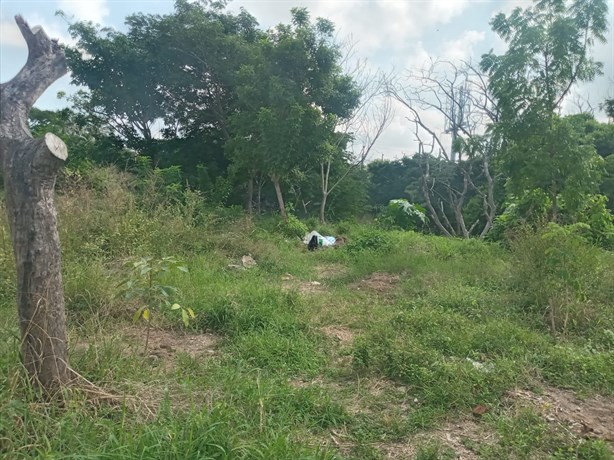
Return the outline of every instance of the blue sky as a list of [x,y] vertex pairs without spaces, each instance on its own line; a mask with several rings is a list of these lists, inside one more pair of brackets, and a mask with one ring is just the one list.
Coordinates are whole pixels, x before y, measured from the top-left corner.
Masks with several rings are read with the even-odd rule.
[[[236,0],[229,3],[228,8],[236,11],[243,7],[256,17],[262,27],[267,28],[281,22],[288,22],[290,7],[307,6],[313,17],[319,16],[328,18],[336,24],[339,40],[351,36],[355,44],[355,57],[368,60],[370,66],[388,72],[402,73],[407,70],[418,69],[431,57],[453,60],[468,59],[479,60],[480,55],[493,47],[496,51],[504,50],[503,45],[491,31],[488,23],[491,17],[499,11],[509,12],[516,6],[529,6],[530,0],[294,0]],[[27,55],[27,48],[14,22],[14,14],[22,14],[31,26],[41,25],[50,36],[59,38],[63,42],[70,42],[66,20],[54,15],[59,8],[77,20],[90,20],[105,26],[122,29],[125,16],[137,12],[163,14],[172,12],[174,2],[170,0],[131,1],[127,0],[0,0],[0,81],[6,81],[14,76],[25,62]],[[576,88],[575,95],[567,100],[565,112],[577,111],[576,96],[588,100],[594,108],[607,97],[614,97],[614,0],[609,0],[610,27],[608,44],[595,47],[594,56],[605,64],[605,74],[594,82]],[[397,106],[391,124],[376,146],[373,156],[394,158],[413,153],[415,148],[412,130],[401,107]],[[66,76],[56,83],[41,97],[36,105],[41,108],[59,108],[63,103],[56,99],[57,92],[75,90],[69,85],[70,79]],[[424,113],[425,120],[443,132],[443,120],[434,113]]]

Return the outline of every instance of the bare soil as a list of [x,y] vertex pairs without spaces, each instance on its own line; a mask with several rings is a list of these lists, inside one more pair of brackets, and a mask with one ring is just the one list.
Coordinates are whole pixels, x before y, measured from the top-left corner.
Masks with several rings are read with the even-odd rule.
[[526,390],[516,390],[510,393],[509,397],[517,403],[529,405],[538,411],[550,423],[555,423],[564,427],[580,437],[601,439],[610,443],[614,443],[614,399],[602,396],[597,396],[581,400],[572,391],[547,386],[541,394]]
[[289,290],[297,290],[300,294],[306,295],[324,292],[326,291],[326,286],[319,281],[312,280],[310,281],[305,281],[296,279],[293,275],[287,274],[282,277],[282,289]]
[[353,283],[352,287],[358,290],[366,290],[378,293],[386,293],[395,287],[401,281],[401,275],[397,274],[392,274],[384,272],[375,272],[368,277],[358,282]]
[[[147,352],[148,356],[160,359],[164,362],[173,362],[179,353],[185,353],[191,357],[208,356],[213,356],[216,352],[217,345],[220,339],[217,335],[208,333],[200,334],[189,334],[182,332],[153,328],[150,331],[148,348]],[[139,348],[144,347],[146,332],[145,328],[132,327],[125,330],[123,334],[125,338],[135,346]]]
[[353,331],[343,326],[326,326],[321,328],[322,332],[328,337],[333,339],[343,346],[351,345],[354,340],[355,335]]
[[469,442],[482,443],[494,442],[496,439],[496,434],[487,427],[479,423],[472,419],[466,419],[447,424],[437,429],[424,433],[418,434],[409,439],[406,443],[389,443],[380,445],[379,448],[387,459],[414,459],[420,447],[427,445],[430,442],[436,442],[447,446],[454,450],[456,454],[456,459],[463,460],[475,460],[479,458],[476,454],[465,445]]

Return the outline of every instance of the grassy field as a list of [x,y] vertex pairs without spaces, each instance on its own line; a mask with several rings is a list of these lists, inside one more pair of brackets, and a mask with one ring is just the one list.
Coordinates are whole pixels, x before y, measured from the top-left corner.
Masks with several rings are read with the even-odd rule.
[[[207,210],[196,195],[188,194],[180,204],[139,199],[129,190],[127,178],[103,169],[89,183],[66,191],[58,198],[72,367],[114,399],[73,392],[64,407],[40,402],[25,383],[19,360],[19,340],[14,303],[14,268],[3,208],[0,217],[0,458],[149,459],[451,459],[455,458],[514,459],[611,459],[614,430],[614,256],[560,235],[522,235],[508,248],[480,242],[455,240],[407,232],[382,231],[371,226],[345,222],[317,228],[321,233],[347,236],[345,247],[310,252],[275,219],[249,220],[234,210]],[[186,329],[176,311],[165,308],[153,315],[148,350],[144,351],[146,327],[131,320],[143,299],[126,300],[118,286],[132,274],[125,264],[145,255],[157,259],[173,255],[190,270],[162,273],[158,283],[177,288],[171,299],[197,314]],[[254,268],[242,269],[241,257],[250,254],[257,263]]]

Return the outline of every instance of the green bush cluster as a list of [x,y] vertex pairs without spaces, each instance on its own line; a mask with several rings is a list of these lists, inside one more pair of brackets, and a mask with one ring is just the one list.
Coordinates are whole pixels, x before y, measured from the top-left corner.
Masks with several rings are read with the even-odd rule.
[[519,231],[511,244],[513,262],[512,283],[525,294],[530,305],[545,316],[552,333],[582,332],[599,326],[597,318],[605,300],[602,296],[603,288],[607,284],[606,279],[609,275],[602,263],[602,252],[588,241],[584,234],[587,225],[562,226],[551,224],[536,231],[526,229]]

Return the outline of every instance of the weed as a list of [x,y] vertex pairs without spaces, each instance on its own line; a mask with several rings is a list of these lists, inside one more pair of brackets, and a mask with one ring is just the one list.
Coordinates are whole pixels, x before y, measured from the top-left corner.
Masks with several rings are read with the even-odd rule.
[[425,444],[427,445],[420,446],[415,456],[415,460],[451,460],[457,458],[455,451],[449,447],[444,445],[440,442],[435,441],[431,441]]

